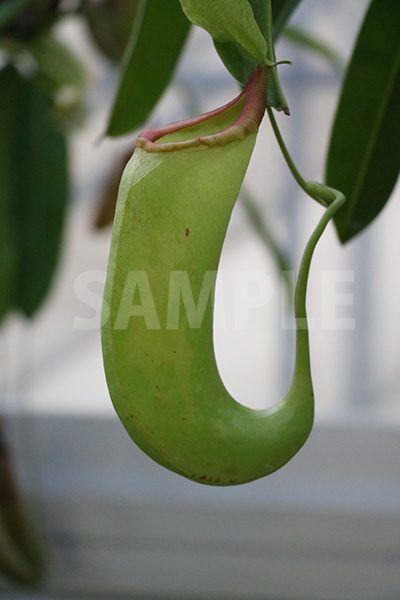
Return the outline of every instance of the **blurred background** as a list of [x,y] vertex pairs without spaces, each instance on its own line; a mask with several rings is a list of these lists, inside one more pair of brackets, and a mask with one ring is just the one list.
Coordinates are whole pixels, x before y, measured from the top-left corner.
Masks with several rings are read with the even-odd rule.
[[[85,97],[86,114],[68,137],[72,189],[56,276],[44,303],[31,321],[13,313],[3,321],[0,336],[0,404],[21,487],[47,549],[48,573],[44,591],[33,594],[13,589],[0,579],[0,598],[48,598],[88,599],[151,598],[359,599],[400,598],[400,372],[400,292],[397,261],[399,254],[400,188],[372,226],[346,246],[340,246],[332,225],[320,243],[313,263],[308,298],[311,327],[311,353],[316,402],[316,427],[305,447],[286,467],[266,479],[238,488],[220,489],[198,486],[160,468],[133,445],[115,416],[105,383],[100,344],[100,307],[110,242],[110,227],[96,228],[103,196],[119,163],[133,148],[135,135],[112,141],[103,136],[118,77],[117,67],[100,53],[82,18],[72,15],[60,21],[55,33],[83,62],[87,76]],[[297,188],[280,154],[266,119],[225,241],[217,287],[215,345],[219,369],[227,388],[240,403],[261,409],[281,399],[290,381],[294,353],[286,286],[279,270],[297,271],[301,253],[320,212]],[[283,38],[277,46],[278,59],[293,59],[293,66],[280,66],[280,75],[291,110],[291,118],[277,115],[287,143],[304,177],[322,181],[327,142],[346,63],[367,4],[366,0],[304,0],[290,23],[316,35],[335,52],[333,61]],[[218,58],[208,34],[194,27],[170,87],[150,119],[152,127],[217,107],[232,98],[239,89]],[[254,299],[265,284],[265,299],[256,309]],[[248,286],[248,297],[234,293],[243,282]],[[279,248],[282,262],[277,261],[269,233]]]

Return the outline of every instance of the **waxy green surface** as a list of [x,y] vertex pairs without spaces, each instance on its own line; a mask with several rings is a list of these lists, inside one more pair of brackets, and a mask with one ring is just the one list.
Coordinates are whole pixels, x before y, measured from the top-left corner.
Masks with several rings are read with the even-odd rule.
[[[191,328],[182,305],[177,329],[167,328],[167,318],[171,272],[185,272],[190,281],[194,298],[197,303],[206,273],[217,271],[227,227],[255,144],[257,129],[265,108],[265,69],[258,71],[242,96],[215,114],[198,122],[146,133],[140,136],[134,154],[125,171],[121,184],[113,234],[104,301],[103,352],[107,381],[114,406],[129,435],[149,456],[166,467],[194,481],[217,485],[241,484],[271,473],[285,464],[303,445],[312,427],[314,410],[305,303],[308,272],[314,247],[335,209],[327,209],[306,247],[297,283],[295,306],[299,327],[296,334],[296,360],[292,383],[286,397],[271,410],[254,410],[244,407],[231,397],[220,378],[213,348],[213,306],[209,301],[201,327]],[[126,287],[130,272],[141,272],[149,287],[140,286],[141,296]],[[132,305],[148,306],[145,316],[132,316]]]

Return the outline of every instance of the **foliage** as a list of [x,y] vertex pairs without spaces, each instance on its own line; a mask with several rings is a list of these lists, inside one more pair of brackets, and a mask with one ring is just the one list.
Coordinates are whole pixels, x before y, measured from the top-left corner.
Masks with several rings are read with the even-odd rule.
[[[185,18],[177,2],[165,2],[161,3],[157,0],[148,0],[140,5],[134,27],[122,62],[120,83],[110,118],[107,130],[108,135],[117,136],[133,130],[140,126],[147,118],[169,83],[186,40],[189,29],[189,23]],[[169,34],[173,29],[174,35]]]
[[400,4],[387,0],[372,0],[356,43],[344,82],[333,127],[327,160],[326,179],[329,185],[342,189],[348,201],[336,218],[337,231],[342,242],[350,240],[376,218],[390,197],[398,176],[400,161],[400,144],[397,113],[400,94],[400,46],[399,42]]
[[60,238],[64,219],[67,196],[67,163],[65,139],[48,118],[49,100],[40,90],[35,79],[24,79],[13,66],[7,66],[0,74],[0,88],[8,91],[0,96],[1,141],[2,149],[0,156],[2,191],[2,224],[5,229],[6,258],[3,254],[4,268],[9,272],[2,277],[4,284],[1,289],[1,303],[4,312],[9,306],[18,309],[30,317],[39,306],[48,288],[56,266]]

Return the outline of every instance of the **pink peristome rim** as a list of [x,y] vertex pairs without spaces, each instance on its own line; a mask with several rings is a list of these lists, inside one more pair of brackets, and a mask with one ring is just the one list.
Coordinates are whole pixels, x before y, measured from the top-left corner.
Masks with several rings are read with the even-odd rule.
[[[159,128],[153,128],[140,133],[136,142],[136,146],[148,152],[162,152],[173,151],[202,145],[209,146],[223,145],[232,141],[244,138],[247,134],[256,132],[264,115],[266,103],[267,71],[265,67],[258,67],[250,76],[245,89],[234,99],[221,107],[193,118],[184,120]],[[240,116],[230,125],[219,132],[205,136],[201,136],[187,140],[156,143],[156,141],[164,136],[201,123],[224,112],[238,103],[242,98],[246,99]]]

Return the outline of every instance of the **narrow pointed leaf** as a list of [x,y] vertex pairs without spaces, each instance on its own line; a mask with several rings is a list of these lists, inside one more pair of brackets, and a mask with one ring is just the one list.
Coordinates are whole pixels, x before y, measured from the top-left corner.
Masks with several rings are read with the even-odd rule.
[[[68,191],[66,146],[64,138],[54,127],[50,119],[50,103],[37,87],[34,81],[22,78],[13,67],[8,67],[1,73],[0,82],[7,81],[7,92],[0,97],[0,114],[3,114],[3,107],[7,108],[10,120],[8,126],[12,136],[5,151],[2,144],[1,168],[4,178],[0,182],[2,212],[6,215],[5,240],[12,240],[11,252],[13,257],[12,272],[8,274],[12,296],[12,305],[31,317],[40,305],[48,291],[57,264]],[[12,101],[13,110],[9,107]]]
[[190,24],[182,11],[179,0],[145,0],[139,10],[123,60],[121,79],[114,102],[106,133],[111,136],[123,135],[139,127],[147,119],[166,88],[173,74],[189,31]]
[[10,208],[13,201],[14,184],[13,177],[13,159],[11,149],[14,143],[15,134],[14,125],[16,118],[18,91],[15,71],[10,67],[6,67],[0,73],[0,197],[0,322],[12,306],[16,282],[16,269],[17,259],[13,228],[12,229]]
[[382,210],[390,196],[397,179],[400,165],[400,144],[398,115],[400,94],[400,3],[389,0],[372,0],[360,32],[344,83],[333,127],[327,160],[326,177],[327,184],[342,190],[347,198],[347,203],[337,215],[335,222],[338,234],[342,242],[346,242],[366,227]]
[[19,282],[17,305],[27,316],[32,316],[40,305],[48,291],[57,265],[68,193],[67,164],[67,151],[65,139],[62,134],[55,130],[49,118],[49,104],[46,98],[37,90],[32,82],[25,81],[23,86],[22,113],[19,120],[18,141],[15,166],[20,174],[19,184],[16,188],[18,193],[14,216],[20,256],[19,269]]

